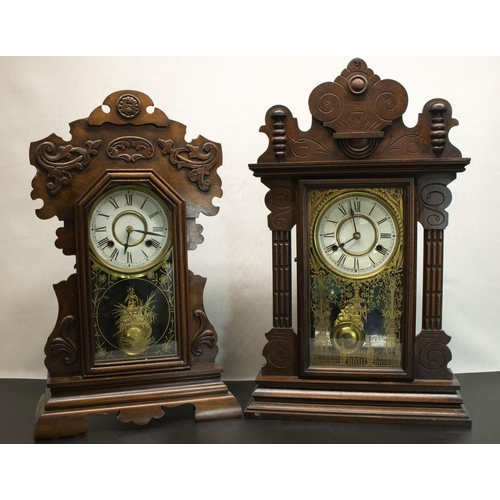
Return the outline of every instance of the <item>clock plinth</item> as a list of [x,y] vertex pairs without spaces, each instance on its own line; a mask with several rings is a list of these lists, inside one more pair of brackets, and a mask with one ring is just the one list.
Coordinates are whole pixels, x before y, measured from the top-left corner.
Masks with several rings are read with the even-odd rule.
[[36,439],[46,439],[86,433],[85,417],[92,414],[116,414],[119,420],[143,425],[162,416],[165,409],[186,404],[193,405],[196,421],[242,417],[241,407],[221,379],[222,369],[215,361],[218,352],[216,331],[208,319],[203,304],[205,279],[188,271],[187,251],[196,249],[203,240],[201,227],[195,220],[202,213],[211,217],[219,211],[211,201],[223,194],[217,170],[222,161],[221,146],[200,136],[189,144],[184,140],[185,126],[169,119],[145,94],[133,90],[112,93],[103,103],[109,110],[98,107],[85,119],[70,123],[72,140],[67,142],[54,135],[30,145],[30,160],[38,170],[33,182],[32,199],[42,198],[44,204],[36,213],[41,220],[56,216],[65,223],[57,232],[56,246],[66,255],[76,255],[76,273],[54,287],[59,305],[59,315],[45,348],[45,364],[48,371],[47,390],[38,403],[34,435]]
[[252,418],[331,421],[377,423],[470,426],[471,422],[459,392],[460,386],[456,377],[444,382],[414,379],[410,382],[348,381],[318,381],[295,377],[264,376],[260,373],[256,380],[257,385],[245,410],[245,418]]
[[[269,138],[269,147],[250,168],[269,189],[264,202],[270,211],[267,224],[272,233],[273,255],[273,328],[268,334],[263,353],[266,362],[256,380],[256,386],[245,412],[246,417],[406,423],[470,426],[471,421],[464,406],[458,381],[447,365],[451,359],[450,338],[442,328],[443,243],[451,194],[447,186],[470,163],[448,140],[448,131],[458,124],[447,101],[435,98],[426,104],[415,127],[407,128],[401,120],[409,99],[403,86],[392,80],[382,80],[360,59],[354,59],[335,81],[321,84],[312,91],[308,102],[313,117],[310,131],[301,131],[288,107],[272,106],[261,129]],[[291,239],[294,226],[297,234],[297,328],[292,329],[292,270]],[[421,268],[423,276],[422,332],[416,332],[417,272]],[[424,228],[423,264],[417,263],[417,222]]]

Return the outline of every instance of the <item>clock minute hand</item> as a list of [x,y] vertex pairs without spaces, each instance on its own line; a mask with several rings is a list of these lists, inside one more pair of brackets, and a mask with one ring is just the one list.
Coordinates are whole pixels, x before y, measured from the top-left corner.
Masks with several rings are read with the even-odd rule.
[[148,235],[152,235],[161,237],[165,237],[165,235],[157,233],[146,231],[141,230],[133,229],[134,232],[137,232]]
[[352,202],[350,202],[350,213],[352,220],[355,233],[358,233],[356,226],[355,219],[354,211],[352,206]]

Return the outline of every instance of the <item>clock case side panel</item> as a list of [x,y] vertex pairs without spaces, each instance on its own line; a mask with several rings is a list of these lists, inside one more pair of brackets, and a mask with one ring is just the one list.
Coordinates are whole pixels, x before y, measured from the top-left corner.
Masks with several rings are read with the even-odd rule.
[[[332,179],[325,178],[317,180],[307,180],[299,182],[299,197],[302,205],[297,226],[297,259],[298,263],[297,276],[298,326],[300,342],[299,377],[304,378],[331,380],[341,379],[350,380],[381,380],[408,381],[413,379],[413,359],[415,336],[416,258],[416,220],[414,178]],[[312,368],[310,364],[310,344],[309,340],[311,324],[310,312],[311,290],[309,262],[309,233],[310,229],[308,195],[311,190],[339,189],[390,188],[399,187],[403,189],[403,251],[404,259],[406,264],[403,268],[403,295],[401,327],[401,340],[403,344],[400,367],[365,367],[361,368],[350,367],[334,368],[330,367]]]

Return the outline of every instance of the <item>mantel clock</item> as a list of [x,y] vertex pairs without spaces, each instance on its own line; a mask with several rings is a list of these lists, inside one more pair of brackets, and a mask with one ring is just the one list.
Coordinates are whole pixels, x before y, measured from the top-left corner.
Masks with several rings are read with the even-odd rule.
[[[302,132],[288,108],[277,104],[268,111],[262,131],[269,137],[269,147],[250,168],[269,189],[265,201],[269,209],[268,226],[272,232],[273,258],[273,327],[266,335],[268,341],[263,352],[266,362],[256,380],[256,387],[244,414],[248,417],[389,422],[469,426],[471,422],[460,395],[458,381],[446,365],[450,362],[449,336],[442,330],[443,238],[448,219],[446,208],[452,200],[448,185],[470,162],[448,141],[448,131],[458,123],[447,100],[434,98],[425,105],[416,126],[408,129],[401,120],[409,102],[406,91],[397,81],[380,79],[361,59],[353,59],[336,80],[318,85],[308,97],[312,120],[310,131]],[[423,225],[423,282],[422,331],[416,332],[417,223]],[[292,327],[292,229],[296,228],[297,265],[297,333]]]
[[213,217],[219,209],[212,204],[213,198],[222,196],[221,183],[217,170],[222,162],[221,146],[201,136],[189,143],[184,140],[185,126],[170,120],[144,93],[126,90],[113,93],[85,119],[70,123],[71,139],[68,143],[55,135],[31,144],[30,159],[37,172],[33,182],[32,199],[42,198],[43,206],[36,212],[40,219],[56,216],[65,223],[57,232],[56,246],[66,255],[76,255],[76,273],[55,286],[60,315],[45,347],[45,364],[48,370],[47,390],[38,404],[34,436],[38,440],[86,433],[86,415],[98,413],[116,413],[121,421],[144,424],[163,415],[163,409],[183,404],[193,404],[197,421],[241,417],[241,408],[221,379],[221,368],[215,361],[217,350],[217,335],[202,306],[205,279],[188,271],[187,250],[193,250],[203,241],[202,228],[195,220],[201,213]]

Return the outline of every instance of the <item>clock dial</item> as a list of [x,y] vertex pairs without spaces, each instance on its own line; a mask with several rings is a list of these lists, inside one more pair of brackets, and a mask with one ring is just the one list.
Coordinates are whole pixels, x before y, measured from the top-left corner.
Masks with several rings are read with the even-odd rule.
[[157,195],[147,189],[135,186],[122,186],[109,191],[96,202],[90,211],[89,220],[89,240],[92,253],[103,265],[112,270],[128,274],[136,274],[152,268],[160,262],[170,247],[171,237],[171,218],[170,213],[166,206]]
[[329,268],[342,275],[352,277],[364,277],[378,272],[388,264],[397,250],[400,238],[398,222],[394,213],[388,204],[379,197],[360,192],[341,196],[330,201],[320,213],[315,223],[315,244],[321,258]]

